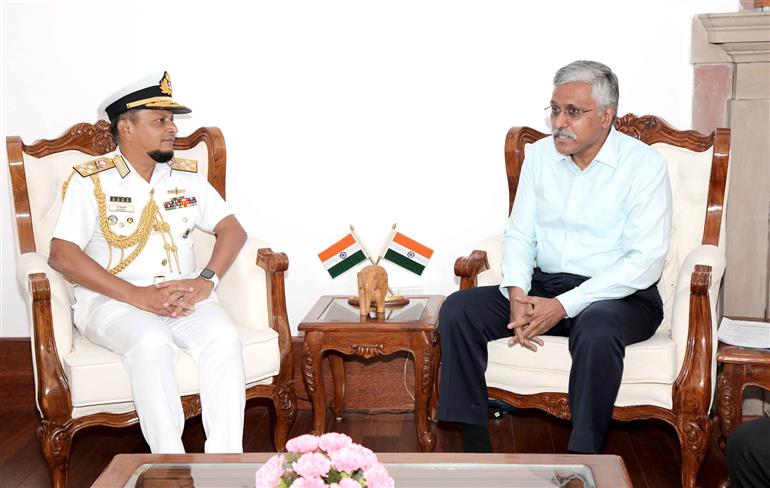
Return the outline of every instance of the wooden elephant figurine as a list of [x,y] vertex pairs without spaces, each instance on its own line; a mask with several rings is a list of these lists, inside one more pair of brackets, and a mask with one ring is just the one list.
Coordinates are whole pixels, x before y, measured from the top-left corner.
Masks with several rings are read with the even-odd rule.
[[385,297],[388,290],[388,285],[387,272],[383,267],[376,265],[369,265],[362,269],[358,274],[359,311],[361,316],[367,315],[373,300],[376,305],[376,310],[377,314],[384,314],[385,310]]

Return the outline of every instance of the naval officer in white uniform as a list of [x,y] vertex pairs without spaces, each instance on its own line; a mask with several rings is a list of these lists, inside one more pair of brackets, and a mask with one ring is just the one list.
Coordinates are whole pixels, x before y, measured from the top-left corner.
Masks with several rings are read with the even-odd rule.
[[[181,437],[185,421],[175,376],[175,367],[180,349],[189,354],[198,366],[206,453],[241,453],[245,400],[245,384],[241,342],[236,328],[213,294],[219,278],[227,271],[246,240],[246,233],[228,206],[197,169],[196,161],[174,158],[173,147],[177,131],[173,114],[190,113],[190,109],[173,101],[168,73],[138,87],[134,86],[113,97],[106,110],[118,148],[115,153],[78,164],[63,189],[63,205],[51,242],[49,264],[76,284],[74,312],[76,326],[88,339],[121,355],[131,383],[133,399],[144,436],[153,453],[184,453]],[[217,235],[213,254],[204,268],[196,268],[191,233],[194,226]]]

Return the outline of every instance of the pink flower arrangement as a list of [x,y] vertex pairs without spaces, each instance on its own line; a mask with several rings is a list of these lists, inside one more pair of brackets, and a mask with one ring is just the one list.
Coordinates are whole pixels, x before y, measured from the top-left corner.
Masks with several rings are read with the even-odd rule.
[[287,441],[286,447],[289,452],[273,456],[257,471],[255,488],[394,488],[394,482],[383,465],[379,463],[374,453],[366,447],[353,443],[351,438],[346,435],[337,433],[329,433],[321,436],[303,435]]

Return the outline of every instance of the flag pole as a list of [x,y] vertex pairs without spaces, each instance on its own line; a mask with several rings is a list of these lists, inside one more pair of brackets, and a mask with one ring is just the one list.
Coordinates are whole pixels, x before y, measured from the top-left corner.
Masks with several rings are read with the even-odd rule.
[[358,243],[361,247],[364,254],[372,263],[372,264],[376,264],[367,249],[365,245],[358,235],[353,225],[351,223],[350,225],[350,229],[352,234],[354,238]]
[[382,247],[377,258],[377,261],[373,264],[378,264],[379,262],[385,254],[390,243],[391,243],[396,232],[396,223],[394,223],[391,230]]

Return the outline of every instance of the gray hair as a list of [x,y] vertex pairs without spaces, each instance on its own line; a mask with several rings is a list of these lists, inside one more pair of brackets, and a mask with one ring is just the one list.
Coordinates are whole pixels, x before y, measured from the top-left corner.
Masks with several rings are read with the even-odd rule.
[[600,111],[604,110],[608,107],[612,107],[617,117],[619,93],[618,81],[616,76],[609,67],[596,61],[579,60],[571,63],[563,67],[556,72],[553,81],[554,86],[557,86],[573,82],[579,82],[590,83],[592,86],[592,95]]

